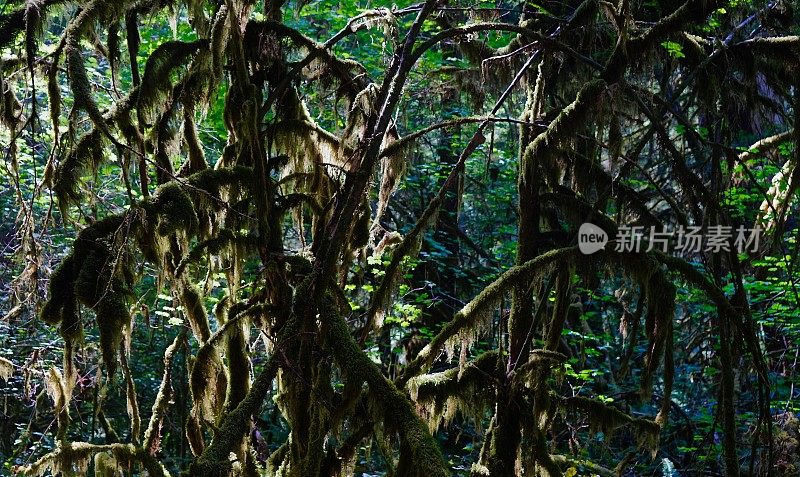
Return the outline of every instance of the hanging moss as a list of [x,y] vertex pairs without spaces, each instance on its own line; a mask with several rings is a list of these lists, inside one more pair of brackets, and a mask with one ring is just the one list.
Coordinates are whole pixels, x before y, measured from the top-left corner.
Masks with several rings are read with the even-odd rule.
[[[291,210],[304,205],[313,212],[315,216],[319,216],[323,213],[322,205],[319,204],[315,197],[305,194],[299,193],[295,193],[277,198],[276,203],[275,212],[278,216],[282,216]],[[364,226],[367,230],[363,233],[368,236],[369,215],[367,215],[366,225]]]
[[494,404],[494,394],[492,390],[495,384],[493,378],[497,365],[498,352],[489,350],[462,368],[454,368],[441,372],[417,376],[409,380],[407,384],[411,399],[418,404],[417,411],[427,420],[430,431],[434,434],[440,424],[448,424],[458,412],[474,421],[476,426],[480,427],[484,418],[484,412]]
[[370,389],[369,402],[374,418],[383,423],[388,432],[398,432],[400,437],[400,457],[396,471],[398,476],[419,477],[448,476],[449,472],[445,466],[438,446],[425,425],[414,411],[408,398],[396,388],[394,384],[386,379],[380,370],[359,347],[353,339],[346,322],[329,307],[324,316],[326,331],[326,343],[340,367],[352,379],[358,379],[366,382]]
[[[259,410],[267,395],[273,388],[273,382],[281,364],[279,360],[280,353],[270,355],[259,374],[252,383],[251,390],[240,404],[224,418],[219,430],[210,446],[203,451],[201,456],[190,467],[189,474],[198,476],[215,475],[227,475],[230,470],[231,463],[228,457],[241,440],[242,436],[250,431],[250,417]],[[298,331],[297,320],[291,317],[279,331],[277,337],[277,346],[281,349],[286,349],[297,339]],[[193,425],[191,434],[196,434],[198,427]]]
[[[394,291],[396,283],[402,273],[401,263],[408,257],[414,259],[420,250],[424,233],[431,225],[437,221],[438,215],[447,187],[443,186],[437,195],[428,205],[410,232],[401,239],[398,233],[387,233],[374,248],[372,253],[379,257],[390,243],[400,240],[399,244],[393,249],[390,263],[386,268],[384,277],[376,291],[372,296],[367,314],[367,322],[365,328],[365,333],[382,327],[387,305],[391,295]],[[378,227],[380,216],[376,215],[374,227]],[[373,228],[372,233],[378,229]]]
[[[61,90],[59,81],[57,64],[54,62],[49,66],[47,74],[48,78],[47,89],[50,118],[54,136],[54,142],[57,146],[59,142],[59,126],[61,114]],[[50,181],[44,182],[48,186],[52,185]]]
[[293,192],[304,193],[315,197],[318,204],[326,204],[331,198],[331,183],[341,180],[338,169],[333,169],[333,174],[327,166],[344,166],[341,158],[349,153],[345,150],[341,139],[327,132],[314,122],[304,103],[299,97],[297,92],[292,87],[286,94],[282,106],[282,120],[267,130],[267,140],[277,154],[288,156],[288,164],[280,169],[285,178],[291,176],[300,178],[299,174],[308,174],[307,179],[302,181],[296,180],[293,184],[294,188]]
[[562,261],[571,259],[577,250],[574,246],[549,251],[523,264],[511,268],[505,272],[496,280],[487,286],[472,300],[459,311],[423,349],[411,363],[406,368],[404,375],[409,378],[431,364],[443,348],[449,348],[452,354],[453,346],[473,337],[495,305],[503,295],[516,285],[526,283],[531,283],[535,277],[543,273],[546,267]]
[[181,175],[185,176],[206,169],[208,166],[206,162],[205,155],[202,144],[200,142],[194,115],[194,109],[187,106],[184,107],[184,116],[183,120],[184,130],[184,142],[188,151],[188,159],[184,168],[181,169]]
[[191,42],[186,42],[174,40],[163,43],[150,54],[147,61],[138,97],[137,108],[140,124],[151,124],[154,119],[158,102],[164,99],[171,89],[171,75],[182,66],[201,48],[208,48],[208,40],[198,40]]
[[[43,15],[42,6],[39,2],[33,1],[27,1],[25,9],[25,51],[28,68],[32,84],[33,85],[35,81],[35,75],[34,66],[36,61],[37,45],[38,40],[43,32]],[[34,102],[34,112],[36,107]]]
[[543,370],[549,370],[553,367],[563,364],[568,359],[563,354],[545,349],[534,349],[526,362],[518,366],[514,372],[514,380],[524,383],[533,390],[540,384]]
[[5,358],[0,357],[0,379],[7,383],[13,374],[14,366],[13,362]]
[[580,411],[586,415],[590,426],[590,432],[600,432],[609,437],[617,428],[627,425],[632,426],[634,433],[639,444],[652,452],[657,449],[661,428],[657,423],[651,420],[632,417],[614,407],[600,401],[581,396],[576,396],[565,398],[557,398],[560,407],[566,412]]
[[186,315],[197,340],[202,344],[206,342],[211,335],[207,312],[202,302],[199,290],[193,285],[184,279],[180,287],[180,297],[185,310]]
[[83,251],[82,256],[82,262],[76,278],[75,296],[86,306],[93,307],[99,302],[111,286],[110,280],[111,276],[110,270],[113,266],[113,259],[107,251],[99,246],[93,250]]
[[95,468],[94,473],[95,477],[123,477],[124,473],[122,468],[112,454],[107,452],[101,452],[94,455],[94,466]]
[[49,324],[54,325],[62,322],[63,316],[63,311],[68,301],[74,300],[74,281],[76,272],[75,267],[75,260],[74,253],[70,253],[60,262],[51,275],[48,288],[49,292],[49,298],[44,305],[40,317]]
[[151,141],[154,146],[154,154],[156,173],[156,180],[159,185],[164,184],[170,181],[175,177],[175,173],[173,165],[173,158],[179,154],[180,148],[181,134],[180,127],[177,116],[177,105],[173,102],[157,117],[155,126],[151,131],[152,136]]
[[66,439],[68,428],[70,422],[69,403],[69,397],[66,391],[64,379],[61,372],[56,367],[51,367],[45,379],[48,394],[53,401],[54,407],[57,418],[57,437],[58,441],[63,443]]
[[199,221],[192,201],[182,185],[173,181],[159,187],[151,200],[146,202],[141,206],[147,211],[149,216],[155,217],[158,222],[157,231],[161,236],[168,236],[178,231],[182,231],[191,236],[197,233],[199,226]]
[[[228,298],[227,296],[215,306],[215,314],[222,327],[230,330],[225,335],[225,351],[228,379],[224,407],[229,411],[234,409],[244,398],[249,390],[251,380],[250,371],[251,365],[248,350],[250,324],[246,314],[239,312],[232,317],[228,317]],[[229,320],[235,320],[232,324],[228,325]],[[214,337],[216,333],[209,340]]]
[[[169,477],[170,475],[166,468],[151,455],[149,450],[138,447],[131,444],[124,444],[118,443],[102,445],[80,442],[67,442],[61,444],[54,450],[33,463],[19,469],[20,474],[28,476],[59,475],[69,476],[74,475],[87,476],[88,465],[92,456],[98,453],[109,453],[118,464],[127,468],[132,463],[136,462],[141,463],[145,470],[153,477]],[[111,462],[106,459],[106,464]]]
[[111,134],[105,119],[102,114],[95,100],[84,62],[84,56],[80,48],[77,37],[68,36],[65,50],[67,62],[68,77],[70,81],[71,90],[74,100],[74,108],[86,111],[96,128],[113,141]]
[[66,341],[73,344],[82,341],[84,330],[83,324],[79,314],[78,303],[74,296],[70,296],[66,300],[63,305],[61,312],[62,321],[61,319],[60,334]]
[[242,194],[252,191],[254,177],[252,168],[243,166],[233,166],[214,169],[206,169],[195,173],[188,177],[187,181],[190,186],[187,190],[192,193],[192,198],[198,209],[222,210],[224,202],[222,198],[223,192],[241,189]]
[[122,337],[122,329],[131,321],[125,299],[133,278],[123,252],[119,251],[119,264],[116,255],[110,253],[114,235],[123,225],[126,219],[124,215],[112,215],[96,222],[79,233],[71,252],[59,265],[51,276],[50,297],[43,307],[41,318],[52,324],[61,323],[61,335],[72,344],[81,339],[83,331],[78,309],[79,302],[95,311],[99,329],[104,362],[112,375],[116,364],[116,356]]
[[110,290],[97,304],[94,309],[97,316],[97,322],[100,334],[100,342],[103,361],[108,371],[108,376],[113,376],[116,369],[117,361],[117,356],[122,343],[123,335],[123,328],[129,324],[131,319],[128,311],[128,307],[121,295]]
[[646,356],[645,368],[642,373],[642,389],[647,395],[651,386],[652,378],[660,363],[668,340],[672,335],[671,331],[673,325],[675,305],[676,288],[666,277],[664,273],[659,271],[652,276],[646,286],[647,306],[647,311],[645,319],[645,329],[649,342],[649,346]]
[[[222,410],[226,393],[228,378],[217,348],[212,345],[206,346],[212,336],[208,320],[208,316],[197,288],[185,281],[180,286],[180,293],[181,301],[194,336],[201,345],[192,366],[189,380],[193,403],[192,414],[198,420],[198,424],[208,422],[215,423]],[[203,447],[201,435],[197,429],[189,436],[197,441],[193,446],[199,448]]]
[[[520,187],[526,186],[533,178],[535,164],[540,164],[548,170],[554,169],[550,164],[556,154],[558,145],[565,141],[570,140],[578,127],[587,119],[588,113],[608,85],[602,80],[593,80],[582,87],[574,101],[562,110],[556,119],[551,122],[546,131],[538,135],[523,151],[522,158],[524,164],[519,179]],[[557,182],[553,178],[551,182]]]
[[192,414],[196,416],[201,423],[209,422],[214,423],[222,410],[225,398],[228,380],[216,347],[204,347],[198,353],[192,366],[189,382],[192,395],[193,405]]
[[258,241],[256,236],[250,233],[238,232],[226,228],[219,231],[216,236],[202,241],[195,245],[187,255],[181,261],[175,271],[176,276],[180,276],[189,264],[197,264],[206,254],[217,255],[230,249],[235,246],[242,247],[245,253],[256,251],[257,247]]
[[82,137],[71,150],[64,161],[58,167],[56,173],[56,180],[53,188],[58,198],[62,213],[66,216],[66,207],[71,204],[81,203],[81,196],[77,189],[81,177],[86,169],[96,170],[97,166],[103,162],[105,154],[105,141],[98,130],[93,130]]
[[[392,154],[386,156],[381,158],[381,181],[379,190],[377,207],[374,222],[377,226],[388,206],[389,200],[406,170],[407,160],[404,148],[401,147]],[[395,131],[390,131],[387,135],[381,150],[386,151],[392,149],[393,144],[396,144],[399,140]]]

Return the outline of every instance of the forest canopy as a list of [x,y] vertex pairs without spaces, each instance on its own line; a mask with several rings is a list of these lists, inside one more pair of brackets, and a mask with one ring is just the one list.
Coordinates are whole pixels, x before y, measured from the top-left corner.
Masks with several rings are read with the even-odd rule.
[[800,350],[798,204],[800,149],[800,4],[790,1],[431,1],[282,0],[6,0],[0,10],[0,367],[0,475],[375,476],[417,477],[468,476],[800,475],[800,411],[795,370]]

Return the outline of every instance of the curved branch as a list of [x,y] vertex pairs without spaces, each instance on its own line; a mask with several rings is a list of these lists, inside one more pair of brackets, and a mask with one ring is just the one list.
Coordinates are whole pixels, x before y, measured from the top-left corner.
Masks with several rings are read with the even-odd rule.
[[409,134],[390,144],[383,149],[380,153],[380,157],[388,157],[398,152],[415,140],[433,131],[466,124],[475,123],[507,122],[508,123],[538,126],[537,124],[530,123],[509,118],[505,118],[488,116],[466,116],[447,120],[428,126]]
[[559,51],[567,54],[598,71],[603,69],[602,65],[596,61],[579,53],[570,47],[554,39],[554,36],[548,36],[520,25],[506,23],[487,22],[483,23],[477,23],[461,27],[455,27],[438,33],[419,45],[413,52],[414,63],[428,50],[444,40],[455,37],[463,36],[478,32],[487,31],[503,31],[516,33],[539,42],[544,46],[555,51]]
[[484,288],[477,296],[461,309],[423,349],[407,367],[402,376],[397,379],[401,383],[405,383],[411,378],[430,366],[448,340],[474,325],[502,296],[514,286],[531,282],[538,275],[542,273],[544,268],[558,262],[572,260],[577,251],[577,247],[566,247],[546,252],[523,264],[511,268],[505,272],[496,280]]
[[[735,328],[741,331],[744,325],[741,314],[729,301],[722,290],[704,275],[685,260],[655,251],[655,257],[670,269],[681,274],[685,279],[705,292],[714,302],[721,314],[723,319],[728,318],[734,321]],[[755,361],[757,374],[765,389],[769,389],[770,385],[767,367],[759,344],[750,333],[741,333],[747,346]]]
[[118,459],[141,462],[150,475],[157,477],[170,477],[169,471],[145,449],[131,444],[114,443],[102,445],[83,442],[71,442],[61,444],[53,451],[42,457],[31,465],[16,468],[15,472],[24,475],[35,476],[42,475],[49,470],[58,469],[68,470],[61,467],[60,459],[69,463],[68,473],[74,473],[72,466],[84,461],[88,466],[88,460],[92,455],[103,452],[110,452]]

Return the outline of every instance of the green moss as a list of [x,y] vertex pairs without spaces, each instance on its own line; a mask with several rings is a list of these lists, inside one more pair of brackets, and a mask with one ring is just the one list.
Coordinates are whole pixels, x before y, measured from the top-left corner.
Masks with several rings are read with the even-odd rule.
[[175,40],[162,43],[148,58],[145,68],[138,99],[137,109],[139,113],[140,124],[147,124],[153,121],[160,98],[164,98],[169,92],[172,86],[171,75],[181,67],[185,65],[192,56],[201,48],[208,48],[208,40],[199,40],[191,42],[185,42]]
[[45,302],[40,316],[46,322],[52,325],[60,323],[63,317],[62,312],[67,302],[74,299],[74,290],[75,262],[74,253],[70,253],[59,264],[50,276],[49,289],[49,299]]
[[203,190],[215,196],[218,196],[223,187],[235,184],[239,184],[247,186],[251,183],[253,176],[253,168],[242,166],[234,166],[217,169],[208,169],[195,173],[188,177],[188,182],[193,186]]
[[80,232],[77,237],[76,242],[76,253],[80,253],[81,248],[85,245],[91,246],[93,242],[110,236],[120,230],[127,218],[125,214],[116,214],[107,216],[95,222],[91,225]]
[[[671,338],[671,333],[674,317],[676,290],[675,286],[668,280],[663,272],[659,270],[652,275],[646,286],[647,310],[645,321],[645,328],[649,343],[645,364],[645,368],[642,374],[642,389],[647,395],[652,385],[652,377],[659,365],[667,345],[667,338]],[[674,372],[671,369],[664,371]]]
[[591,432],[601,432],[607,436],[611,435],[613,431],[622,426],[631,425],[639,444],[652,450],[657,447],[661,428],[656,422],[647,419],[635,418],[624,412],[600,401],[580,396],[562,398],[552,395],[557,399],[560,407],[567,412],[580,411],[587,416]]
[[[198,132],[194,116],[194,110],[184,106],[184,141],[188,150],[188,159],[185,171],[182,169],[181,173],[188,172],[193,173],[207,169],[207,165],[204,152],[203,147],[198,137]],[[202,87],[201,92],[207,89]]]
[[83,324],[79,314],[78,303],[74,297],[69,297],[64,303],[61,312],[62,321],[61,319],[60,334],[65,340],[73,343],[77,343],[83,339]]
[[400,457],[396,473],[403,476],[420,477],[448,476],[449,474],[438,445],[425,424],[415,412],[410,400],[391,382],[384,377],[381,371],[360,348],[351,336],[347,323],[329,305],[323,313],[326,331],[326,346],[332,353],[343,372],[351,379],[365,380],[369,388],[369,403],[375,420],[383,422],[388,432],[398,432],[400,437]]
[[95,307],[96,318],[100,335],[100,344],[103,361],[108,371],[109,376],[113,376],[117,365],[117,357],[123,338],[123,327],[130,323],[130,317],[127,304],[121,296],[113,291],[109,291],[104,295],[103,299],[99,301]]
[[148,215],[148,220],[154,220],[158,222],[157,231],[159,235],[166,236],[179,231],[185,232],[190,236],[196,233],[199,227],[199,221],[192,201],[182,185],[176,182],[170,182],[160,186],[151,200],[141,204]]
[[109,286],[111,258],[105,250],[99,249],[90,251],[85,255],[76,278],[75,295],[83,304],[90,307],[94,307],[99,301]]
[[199,290],[193,285],[185,281],[181,284],[180,291],[180,297],[185,310],[186,315],[197,340],[202,344],[206,342],[211,335],[207,312],[202,302]]
[[[58,68],[53,64],[48,70],[48,82],[47,86],[48,102],[51,122],[53,129],[55,143],[58,143],[59,137],[59,125],[61,114],[61,90],[58,75]],[[49,182],[47,185],[50,186]]]
[[407,367],[403,378],[407,380],[429,366],[443,348],[453,341],[454,337],[467,336],[482,323],[488,312],[492,311],[493,307],[506,292],[516,285],[531,283],[534,279],[545,271],[547,267],[555,263],[572,260],[575,256],[577,247],[566,247],[544,253],[525,263],[511,268],[505,272],[496,280],[487,286],[472,300],[459,311],[426,346]]
[[78,308],[79,302],[95,311],[100,334],[101,346],[104,362],[108,368],[109,374],[113,374],[117,362],[116,357],[122,337],[122,329],[131,321],[125,299],[133,279],[126,261],[128,257],[119,249],[115,255],[111,253],[115,235],[125,223],[126,216],[122,214],[106,217],[87,227],[78,234],[71,253],[65,257],[50,277],[50,297],[43,308],[41,318],[52,324],[61,323],[61,335],[72,343],[82,339],[83,329]]
[[494,402],[495,393],[492,391],[495,383],[493,377],[497,367],[498,351],[489,351],[462,367],[453,368],[442,372],[418,376],[411,379],[407,384],[412,400],[418,404],[418,409],[427,420],[431,432],[435,432],[442,421],[446,424],[460,411],[464,416],[472,418],[477,426],[481,427],[485,410],[490,408]]
[[94,458],[95,477],[116,477],[121,474],[122,470],[112,453],[102,452],[96,454]]
[[81,137],[57,169],[53,189],[57,196],[63,214],[67,217],[66,210],[69,205],[80,203],[81,197],[77,190],[81,177],[88,168],[95,170],[105,157],[105,141],[101,133],[97,130],[93,130]]
[[98,119],[104,124],[103,118],[95,101],[91,86],[84,63],[84,57],[76,37],[67,40],[65,52],[66,54],[68,76],[76,108],[85,109],[94,122]]
[[203,252],[215,255],[219,255],[225,252],[232,254],[234,253],[241,257],[251,253],[257,252],[259,240],[256,234],[252,232],[233,232],[228,229],[224,229],[219,232],[217,237],[209,239],[199,244],[191,251],[186,260],[191,262],[195,262],[199,260]]

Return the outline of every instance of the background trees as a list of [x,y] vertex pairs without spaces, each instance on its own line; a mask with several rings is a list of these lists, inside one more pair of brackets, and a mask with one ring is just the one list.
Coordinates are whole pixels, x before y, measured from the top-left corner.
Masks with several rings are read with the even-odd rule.
[[[0,377],[5,381],[1,447],[6,473],[125,473],[216,475],[329,475],[377,472],[395,475],[533,475],[643,473],[793,474],[798,434],[794,386],[797,355],[794,198],[797,187],[796,79],[800,48],[793,5],[785,2],[610,3],[606,2],[368,5],[352,3],[118,2],[7,2],[0,22],[3,140],[3,327]],[[706,251],[678,256],[658,252],[581,254],[575,246],[577,227],[590,220],[613,236],[620,226],[766,228],[757,252]]]

